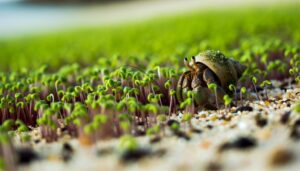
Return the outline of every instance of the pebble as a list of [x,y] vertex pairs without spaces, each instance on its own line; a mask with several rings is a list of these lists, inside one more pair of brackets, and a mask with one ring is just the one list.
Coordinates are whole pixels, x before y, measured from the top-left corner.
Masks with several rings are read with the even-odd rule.
[[201,129],[193,128],[191,131],[194,133],[199,134],[203,132]]
[[257,126],[262,127],[266,126],[268,122],[268,120],[260,115],[256,115],[255,119],[256,123]]
[[212,114],[209,116],[209,120],[212,121],[216,121],[218,118],[216,114]]
[[105,148],[103,148],[98,150],[97,153],[98,156],[104,156],[110,154],[114,153],[113,152],[113,148],[109,147]]
[[176,131],[174,131],[174,133],[177,137],[182,138],[188,141],[189,140],[191,139],[189,135],[188,136],[185,132],[178,130]]
[[292,127],[291,134],[290,132],[290,137],[295,140],[299,140],[300,138],[300,119],[296,120],[298,121],[295,121],[294,125]]
[[155,137],[151,137],[150,140],[150,144],[154,144],[160,142],[161,141],[161,137],[159,136],[153,136]]
[[282,124],[286,124],[288,121],[291,113],[292,112],[288,111],[286,112],[281,116],[280,121]]
[[122,153],[121,158],[122,161],[125,162],[131,162],[139,160],[151,154],[150,150],[142,148],[140,148],[133,150],[129,150]]
[[62,153],[62,159],[66,162],[70,160],[71,159],[74,152],[73,148],[72,147],[69,143],[65,143],[63,144]]
[[18,163],[22,165],[22,164],[26,165],[24,164],[28,164],[35,160],[39,159],[39,158],[36,152],[29,148],[18,148],[20,149],[16,149],[18,161]]
[[286,149],[282,148],[279,148],[275,149],[275,150],[271,152],[269,159],[269,164],[272,166],[278,166],[285,165],[292,161],[293,157],[294,159],[294,154],[290,151]]
[[240,106],[242,107],[238,107],[235,112],[236,113],[240,111],[240,112],[247,111],[253,111],[253,108],[250,106]]
[[247,137],[241,136],[243,137],[238,137],[238,138],[230,142],[227,142],[223,144],[219,147],[219,150],[220,152],[231,149],[237,149],[244,150],[252,148],[256,146],[257,144],[256,139],[252,137]]
[[221,171],[222,169],[222,167],[220,163],[213,161],[214,162],[209,162],[207,165],[205,170],[208,171]]
[[209,124],[207,126],[208,129],[212,129],[213,127],[213,125]]

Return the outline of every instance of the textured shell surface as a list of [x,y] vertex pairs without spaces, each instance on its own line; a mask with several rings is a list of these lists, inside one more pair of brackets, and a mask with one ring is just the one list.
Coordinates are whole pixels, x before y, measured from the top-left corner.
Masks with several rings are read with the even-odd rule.
[[201,57],[199,56],[204,56],[209,59],[212,61],[210,62],[217,63],[223,65],[228,65],[228,59],[224,54],[219,51],[209,50],[207,50],[207,51],[199,53],[199,55],[197,56]]
[[196,61],[202,63],[212,70],[218,77],[220,79],[222,86],[222,87],[226,87],[226,89],[229,84],[234,84],[236,83],[238,79],[237,72],[235,68],[235,66],[229,58],[228,58],[222,53],[220,51],[208,50],[209,51],[201,52],[196,56]]

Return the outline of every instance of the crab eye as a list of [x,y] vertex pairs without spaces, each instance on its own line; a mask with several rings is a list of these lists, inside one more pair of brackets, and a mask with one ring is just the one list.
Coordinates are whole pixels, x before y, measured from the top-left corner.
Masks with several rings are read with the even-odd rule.
[[188,61],[187,56],[186,58],[185,56],[184,61]]
[[192,59],[195,60],[195,56],[192,56]]

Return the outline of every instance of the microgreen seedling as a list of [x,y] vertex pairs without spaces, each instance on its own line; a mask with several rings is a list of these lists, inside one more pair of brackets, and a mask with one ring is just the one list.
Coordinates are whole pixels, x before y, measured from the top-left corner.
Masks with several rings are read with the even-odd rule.
[[[237,107],[237,94],[236,87],[232,84],[229,85],[229,90],[233,92],[234,94],[235,100],[235,104]],[[223,98],[224,98],[224,97],[223,96]]]
[[123,152],[126,151],[133,151],[137,149],[138,148],[138,144],[137,140],[133,137],[129,135],[125,135],[121,137],[119,141],[119,150]]
[[263,81],[260,85],[260,86],[264,88],[266,99],[267,97],[267,101],[269,99],[267,91],[268,86],[272,85],[272,83],[268,80]]
[[256,87],[257,79],[254,75],[251,79],[253,88],[254,88],[256,94],[257,100],[261,100],[258,94],[257,88]]
[[215,95],[216,107],[219,108],[218,100],[217,93],[217,85],[213,83],[212,83],[208,85],[208,87],[214,94]]
[[247,92],[247,91],[246,87],[241,87],[240,92],[240,96],[242,107],[244,105],[243,100],[243,94],[246,94]]
[[183,116],[182,120],[183,122],[187,122],[189,126],[190,130],[193,130],[193,126],[191,121],[193,116],[192,114],[188,113],[184,113]]
[[229,107],[232,101],[232,100],[229,95],[225,94],[227,95],[223,96],[224,103],[226,108],[227,108],[228,111],[229,109]]

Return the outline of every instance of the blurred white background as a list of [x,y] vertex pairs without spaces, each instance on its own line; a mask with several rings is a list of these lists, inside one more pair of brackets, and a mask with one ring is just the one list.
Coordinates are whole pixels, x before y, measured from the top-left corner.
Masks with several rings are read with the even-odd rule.
[[260,5],[261,6],[282,3],[289,3],[298,1],[300,0],[141,0],[100,4],[74,4],[70,3],[66,4],[41,4],[23,3],[22,0],[0,0],[0,38],[8,38],[17,36],[55,31],[63,29],[82,27],[88,27],[102,25],[121,23],[121,22],[136,21],[144,19],[163,15],[167,15],[199,9],[200,10],[211,8],[220,8],[238,6]]

